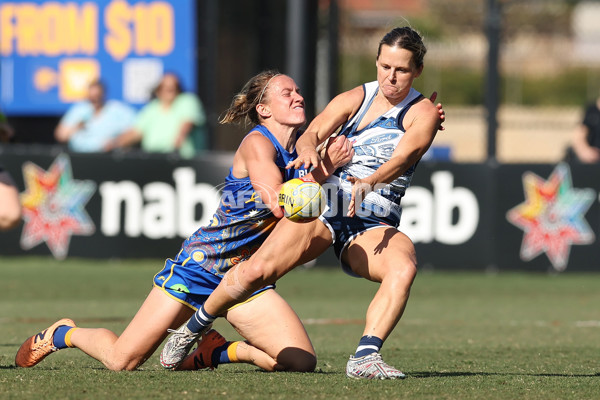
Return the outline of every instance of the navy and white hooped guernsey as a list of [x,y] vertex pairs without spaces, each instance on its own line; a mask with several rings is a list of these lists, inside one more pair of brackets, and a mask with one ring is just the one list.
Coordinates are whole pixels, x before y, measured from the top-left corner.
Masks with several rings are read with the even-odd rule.
[[338,170],[327,180],[328,202],[327,209],[319,218],[331,232],[334,251],[340,261],[344,271],[353,276],[357,276],[349,265],[342,260],[342,253],[358,235],[369,230],[385,227],[399,228],[402,210],[400,201],[410,184],[417,162],[390,184],[383,184],[367,195],[360,204],[355,205],[356,216],[347,217],[348,206],[351,199],[352,183],[347,180],[348,175],[361,179],[371,175],[384,163],[390,159],[404,134],[403,118],[410,107],[424,97],[412,88],[404,100],[375,119],[361,130],[356,129],[371,106],[379,88],[378,81],[363,84],[365,95],[358,111],[341,129],[339,134],[344,135],[352,142],[355,153],[351,162]]
[[[338,185],[349,196],[351,192],[352,184],[345,179],[348,175],[361,179],[373,174],[382,164],[389,160],[405,132],[403,124],[403,118],[410,107],[423,98],[422,94],[412,88],[405,99],[360,130],[356,129],[372,104],[379,88],[378,81],[373,81],[363,85],[365,93],[362,105],[358,111],[340,130],[340,135],[344,135],[352,142],[355,153],[351,162],[336,172],[330,181]],[[400,202],[411,182],[417,163],[415,163],[407,171],[390,183],[367,195],[363,202],[362,206],[379,214],[394,215],[399,219],[401,214]]]

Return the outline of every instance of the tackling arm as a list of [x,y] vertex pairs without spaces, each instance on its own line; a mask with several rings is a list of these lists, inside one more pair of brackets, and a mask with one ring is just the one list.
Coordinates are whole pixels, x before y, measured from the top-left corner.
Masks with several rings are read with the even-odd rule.
[[318,145],[322,143],[328,138],[357,111],[361,104],[364,96],[364,88],[360,86],[343,93],[335,97],[320,114],[315,117],[298,141],[296,147],[298,154],[298,158],[288,167],[293,168],[299,168],[303,167],[308,168],[318,166],[320,159],[316,149]]
[[[255,190],[259,193],[264,204],[268,206],[276,217],[281,218],[283,214],[278,203],[278,197],[283,181],[281,171],[275,162],[276,158],[276,151],[270,141],[263,136],[256,132],[251,132],[244,140],[241,145],[238,160],[234,159],[234,176],[249,176]],[[352,145],[345,137],[332,141],[328,146],[326,156],[306,178],[314,180],[320,183],[324,182],[336,169],[350,161],[353,155]]]
[[239,152],[234,160],[233,170],[234,176],[248,176],[250,179],[255,190],[260,196],[262,201],[272,212],[278,218],[283,218],[283,213],[278,204],[278,195],[283,181],[281,171],[275,162],[276,158],[276,151],[272,143],[258,132],[250,132],[243,141],[239,148]]

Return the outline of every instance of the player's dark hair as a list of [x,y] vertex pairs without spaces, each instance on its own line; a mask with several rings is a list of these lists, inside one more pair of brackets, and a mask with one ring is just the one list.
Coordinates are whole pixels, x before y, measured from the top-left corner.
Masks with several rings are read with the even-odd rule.
[[391,47],[397,47],[411,51],[413,54],[412,59],[416,67],[419,68],[423,65],[425,55],[427,51],[420,34],[410,27],[398,27],[393,29],[384,36],[380,42],[378,47],[377,58],[380,56],[382,46],[387,45]]
[[224,124],[233,123],[242,121],[246,124],[248,120],[257,125],[261,123],[259,117],[256,107],[260,102],[265,100],[268,96],[266,92],[267,86],[272,78],[281,74],[275,70],[268,70],[259,73],[250,79],[244,86],[240,92],[235,95],[229,108],[225,111],[224,115],[220,118],[219,123]]

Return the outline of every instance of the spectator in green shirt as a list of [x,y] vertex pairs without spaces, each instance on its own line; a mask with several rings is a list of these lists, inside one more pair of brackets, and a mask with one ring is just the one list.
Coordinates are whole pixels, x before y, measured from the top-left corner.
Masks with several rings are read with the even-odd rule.
[[106,149],[110,150],[140,144],[142,150],[147,152],[162,153],[178,152],[182,158],[191,158],[200,150],[205,150],[208,146],[205,128],[206,117],[201,102],[194,94],[184,92],[177,76],[171,73],[166,73],[153,93],[154,99],[141,109],[137,116],[133,127],[109,143]]

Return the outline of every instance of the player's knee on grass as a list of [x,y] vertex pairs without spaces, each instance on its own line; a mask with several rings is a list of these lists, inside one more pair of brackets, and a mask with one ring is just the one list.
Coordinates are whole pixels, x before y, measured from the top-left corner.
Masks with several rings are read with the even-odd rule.
[[136,362],[132,362],[127,360],[108,360],[104,362],[105,366],[110,370],[115,371],[131,371],[136,369],[139,364],[136,360]]
[[131,371],[135,370],[145,362],[146,358],[142,357],[136,357],[132,355],[126,355],[120,354],[116,356],[118,357],[113,356],[108,359],[104,361],[105,366],[110,370],[117,371]]
[[315,355],[301,349],[295,348],[286,348],[281,351],[277,358],[277,366],[275,370],[291,372],[313,372],[316,366],[317,360]]

